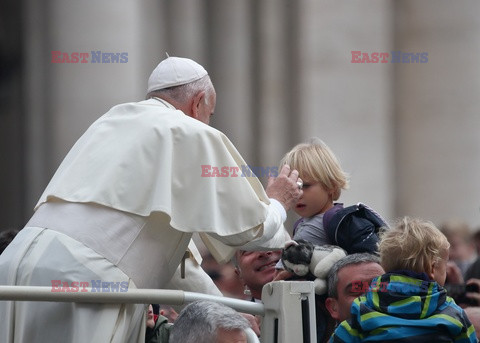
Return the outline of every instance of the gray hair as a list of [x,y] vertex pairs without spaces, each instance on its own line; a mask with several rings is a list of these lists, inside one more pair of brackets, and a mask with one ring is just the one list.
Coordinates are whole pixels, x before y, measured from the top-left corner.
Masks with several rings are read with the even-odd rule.
[[380,260],[378,256],[367,253],[354,253],[347,256],[334,263],[328,274],[328,296],[333,298],[338,299],[337,284],[338,286],[338,272],[343,268],[347,266],[366,263],[376,263],[380,264]]
[[234,330],[238,329],[246,331],[250,326],[248,321],[240,314],[231,308],[225,305],[211,301],[204,300],[200,300],[191,303],[182,310],[175,322],[171,331],[169,341],[171,343],[211,343],[216,341],[217,329],[222,328],[226,330]]
[[196,94],[201,91],[205,91],[205,104],[209,105],[207,104],[210,97],[214,92],[214,88],[209,75],[207,75],[195,81],[186,84],[153,91],[148,94],[147,97],[148,98],[155,96],[163,96],[174,100],[180,103],[186,103],[192,97]]

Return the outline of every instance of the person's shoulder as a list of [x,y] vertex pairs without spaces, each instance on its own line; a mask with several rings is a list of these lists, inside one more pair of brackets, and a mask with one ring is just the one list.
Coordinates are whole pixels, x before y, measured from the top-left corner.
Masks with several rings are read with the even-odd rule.
[[113,120],[122,121],[126,123],[131,122],[149,129],[153,129],[160,132],[171,131],[179,135],[186,134],[184,135],[191,136],[197,133],[205,135],[219,136],[223,135],[220,131],[206,124],[187,115],[180,110],[176,109],[167,103],[162,103],[152,99],[142,101],[122,103],[114,106],[103,116],[105,121]]
[[[131,117],[135,117],[137,119],[146,119],[148,116],[148,120],[165,119],[162,115],[168,113],[170,117],[176,117],[181,117],[182,112],[167,104],[166,105],[158,102],[153,101],[154,100],[150,99],[137,102],[127,102],[116,105],[110,108],[106,115],[112,117],[121,116],[125,118]],[[169,117],[165,117],[168,119]]]
[[306,218],[308,217],[303,218],[303,221],[298,225],[307,226],[319,226],[323,228],[323,219],[324,213],[322,213]]

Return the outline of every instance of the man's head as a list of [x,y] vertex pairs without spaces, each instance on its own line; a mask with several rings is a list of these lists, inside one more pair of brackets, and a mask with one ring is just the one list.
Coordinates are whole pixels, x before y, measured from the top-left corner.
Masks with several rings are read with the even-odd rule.
[[359,283],[361,284],[365,282],[370,283],[372,279],[385,273],[379,262],[379,258],[373,255],[365,253],[348,255],[335,263],[330,270],[328,277],[328,297],[325,304],[332,317],[339,322],[350,318],[350,311],[351,305],[354,299],[361,295],[353,284]]
[[231,308],[215,302],[202,300],[196,301],[188,305],[181,311],[174,324],[170,336],[169,342],[174,343],[228,343],[232,342],[247,343],[247,332],[250,328],[248,321],[241,315]]
[[242,280],[245,286],[249,288],[253,297],[257,299],[261,299],[261,294],[263,286],[267,283],[273,280],[275,273],[275,266],[281,257],[281,250],[269,251],[250,251],[238,250],[235,255],[234,263],[236,267],[236,272]]
[[187,115],[204,123],[209,125],[210,116],[213,115],[216,103],[216,95],[215,90],[206,70],[200,65],[192,60],[185,58],[173,57],[169,57],[158,64],[150,76],[148,81],[147,98],[157,97],[167,101],[176,108],[182,111]]
[[464,262],[472,262],[476,255],[476,248],[474,240],[472,237],[472,232],[469,225],[465,221],[451,219],[453,220],[443,222],[439,227],[440,231],[446,236],[450,244],[449,253],[449,258],[460,265]]

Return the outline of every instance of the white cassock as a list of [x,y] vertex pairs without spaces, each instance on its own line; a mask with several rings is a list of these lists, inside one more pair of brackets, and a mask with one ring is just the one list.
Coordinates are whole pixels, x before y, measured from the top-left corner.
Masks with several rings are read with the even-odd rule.
[[[163,100],[150,99],[137,103],[129,103],[116,106],[96,121],[75,144],[60,166],[38,202],[35,214],[0,257],[0,284],[50,286],[86,282],[92,287],[101,282],[113,287],[110,291],[121,291],[127,288],[162,288],[174,284],[178,267],[194,232],[198,233],[217,261],[228,261],[236,249],[264,249],[281,248],[289,237],[283,226],[284,215],[278,202],[269,201],[258,178],[241,176],[242,167],[247,165],[233,145],[223,133],[186,115]],[[146,305],[128,305],[25,302],[0,302],[0,342],[144,342]],[[201,269],[189,266],[184,283],[189,290],[205,292],[214,285]],[[227,167],[230,175],[221,177],[206,177],[213,169]],[[112,285],[121,285],[119,290]]]

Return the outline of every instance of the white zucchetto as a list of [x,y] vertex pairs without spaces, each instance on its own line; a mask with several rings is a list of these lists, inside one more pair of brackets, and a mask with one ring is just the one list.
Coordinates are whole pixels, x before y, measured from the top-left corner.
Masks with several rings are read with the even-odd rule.
[[158,64],[158,66],[154,69],[149,78],[148,83],[147,93],[153,91],[186,84],[197,80],[207,75],[207,71],[202,66],[191,59],[178,57],[168,57]]

